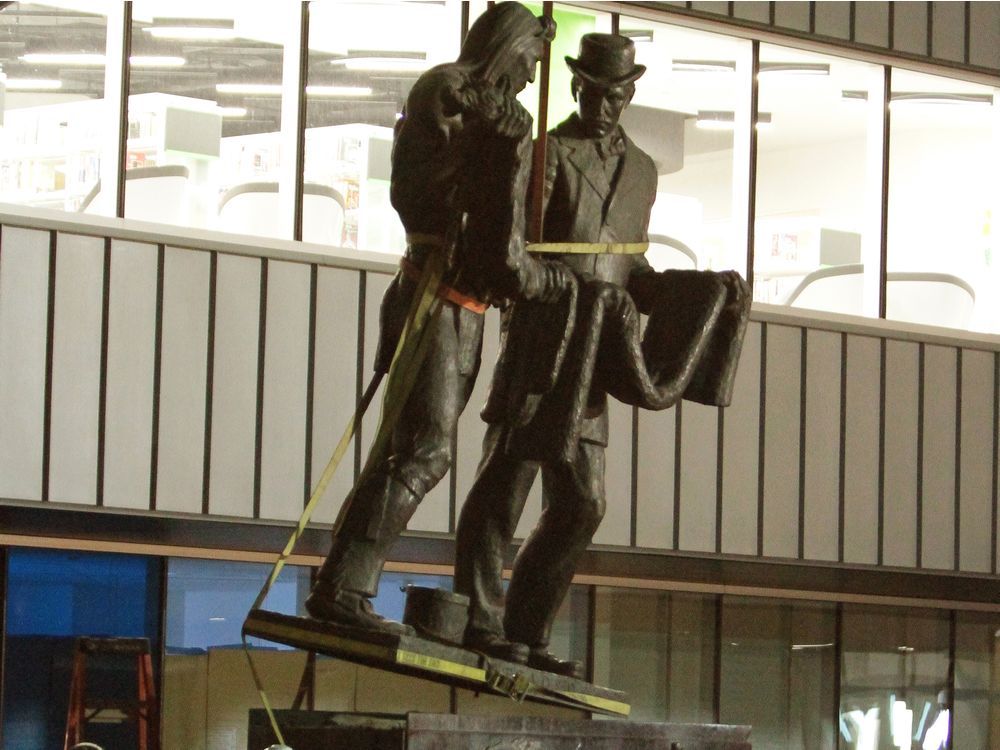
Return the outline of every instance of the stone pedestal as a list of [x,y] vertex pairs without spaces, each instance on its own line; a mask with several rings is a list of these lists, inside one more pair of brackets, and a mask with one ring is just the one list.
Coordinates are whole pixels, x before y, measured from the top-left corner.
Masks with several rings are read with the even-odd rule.
[[[737,726],[649,723],[615,720],[571,720],[536,717],[481,716],[417,713],[399,715],[296,711],[277,711],[277,717],[287,744],[294,750],[750,750],[749,727]],[[264,709],[250,710],[248,750],[263,750],[276,741]]]

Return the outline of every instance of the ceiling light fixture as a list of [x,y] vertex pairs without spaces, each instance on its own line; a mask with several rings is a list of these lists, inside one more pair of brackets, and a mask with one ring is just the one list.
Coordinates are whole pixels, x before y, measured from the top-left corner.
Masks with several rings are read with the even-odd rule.
[[245,117],[248,112],[246,107],[231,106],[233,107],[218,107],[216,111],[224,118],[238,118]]
[[372,87],[358,86],[316,85],[309,85],[305,87],[307,96],[328,97],[367,97],[372,95],[373,91]]
[[772,73],[779,73],[797,75],[830,75],[830,65],[826,63],[773,62],[761,62],[759,68],[759,74]]
[[7,78],[6,83],[6,87],[8,91],[21,90],[54,90],[61,89],[63,84],[61,80],[51,79],[27,79]]
[[22,55],[19,59],[27,63],[84,66],[100,66],[105,64],[105,55],[94,53],[30,53]]
[[422,52],[371,51],[349,50],[347,56],[331,60],[331,64],[348,70],[376,72],[422,72],[429,67],[426,54]]
[[[707,130],[733,130],[735,125],[734,113],[730,111],[697,111],[696,127]],[[758,113],[756,126],[758,130],[770,128],[772,120],[772,113],[762,112]]]
[[994,99],[991,94],[960,93],[942,92],[897,92],[890,95],[890,103],[895,104],[901,102],[916,104],[964,105],[993,104]]
[[653,34],[653,30],[647,29],[637,29],[633,30],[625,30],[619,31],[620,35],[631,39],[636,43],[641,43],[652,42],[654,38]]
[[707,73],[734,72],[736,68],[736,61],[712,60],[680,59],[674,59],[672,62],[672,70],[676,72],[703,72]]
[[233,19],[200,19],[178,18],[153,18],[152,25],[142,30],[154,37],[161,38],[196,40],[228,40],[236,37]]

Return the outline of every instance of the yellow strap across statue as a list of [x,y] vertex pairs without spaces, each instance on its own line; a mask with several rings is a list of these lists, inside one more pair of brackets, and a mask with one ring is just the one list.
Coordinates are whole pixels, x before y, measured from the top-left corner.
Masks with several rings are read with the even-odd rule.
[[565,242],[542,242],[540,243],[529,243],[526,248],[528,252],[551,254],[598,254],[629,255],[645,253],[649,246],[649,242],[613,243],[587,243]]

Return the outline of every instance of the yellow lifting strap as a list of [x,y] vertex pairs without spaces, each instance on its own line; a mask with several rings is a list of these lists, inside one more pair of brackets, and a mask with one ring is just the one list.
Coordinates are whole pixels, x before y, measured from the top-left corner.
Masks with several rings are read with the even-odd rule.
[[648,248],[649,242],[617,243],[587,243],[565,242],[542,242],[540,243],[529,243],[526,248],[528,252],[552,254],[599,254],[628,255],[645,253]]
[[[410,305],[406,321],[395,350],[386,381],[378,427],[363,470],[355,485],[360,485],[366,475],[386,457],[393,429],[414,384],[430,339],[427,334],[441,307],[437,291],[444,269],[444,252],[434,252],[428,257]],[[348,422],[344,432],[285,546],[251,607],[252,611],[260,608],[304,531],[319,500],[323,496],[355,433],[357,427],[383,378],[378,373],[369,384],[355,412]],[[253,661],[244,630],[242,634],[243,646],[255,685],[277,740],[283,745],[285,741],[264,689],[262,680]],[[334,527],[338,528],[353,497],[353,493],[345,501]]]

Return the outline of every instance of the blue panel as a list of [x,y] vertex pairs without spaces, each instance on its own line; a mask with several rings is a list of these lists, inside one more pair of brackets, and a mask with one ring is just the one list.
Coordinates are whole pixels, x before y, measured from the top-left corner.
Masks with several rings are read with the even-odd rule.
[[[41,750],[61,746],[65,728],[75,640],[76,636],[149,637],[152,652],[157,654],[160,593],[159,558],[137,556],[23,549],[11,549],[8,556],[7,611],[5,642],[3,726],[4,746],[21,750]],[[93,656],[87,663],[87,696],[116,695],[133,698],[136,687],[135,661]],[[118,725],[88,725],[87,738],[107,747],[134,745],[134,723]]]

